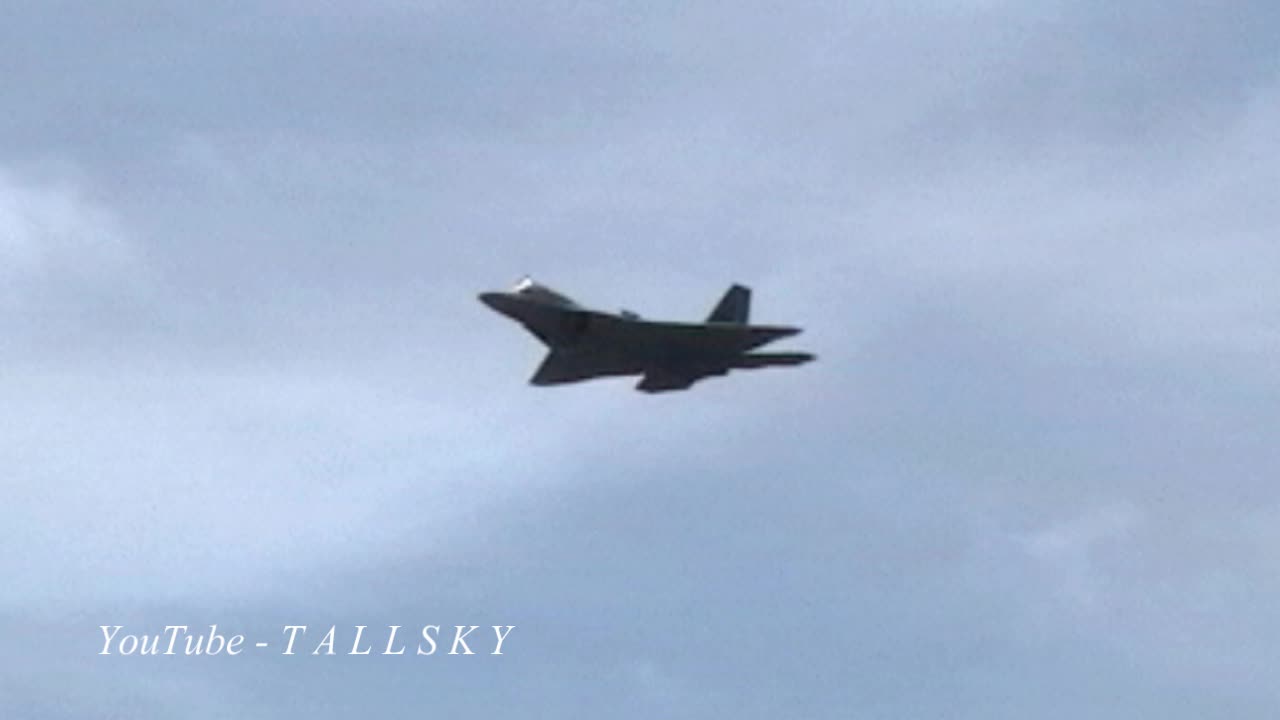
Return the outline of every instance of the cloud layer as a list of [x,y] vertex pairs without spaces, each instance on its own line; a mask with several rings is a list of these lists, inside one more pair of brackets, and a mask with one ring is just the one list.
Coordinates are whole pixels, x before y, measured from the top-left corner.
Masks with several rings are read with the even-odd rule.
[[[377,2],[352,8],[281,2],[250,11],[223,2],[176,9],[135,2],[73,12],[52,5],[12,12],[0,32],[0,63],[19,69],[0,91],[0,315],[1,467],[9,494],[0,522],[0,635],[11,649],[0,673],[0,714],[13,717],[346,717],[353,712],[457,716],[603,714],[625,717],[1273,717],[1280,701],[1267,669],[1276,666],[1276,466],[1277,249],[1277,11],[1269,4],[970,3],[853,10],[838,3],[487,6]],[[818,353],[818,364],[709,381],[687,394],[648,398],[613,380],[546,392],[524,386],[541,350],[473,298],[529,272],[591,305],[657,317],[702,317],[729,281],[753,285],[758,319],[806,326],[793,345]],[[176,622],[273,637],[282,625],[516,625],[503,657],[120,658],[95,656],[101,623],[154,632]]]

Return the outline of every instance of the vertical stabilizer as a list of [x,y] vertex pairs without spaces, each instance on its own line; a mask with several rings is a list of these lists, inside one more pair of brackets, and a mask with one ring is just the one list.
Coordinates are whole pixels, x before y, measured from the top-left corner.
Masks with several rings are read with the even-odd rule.
[[750,301],[751,293],[750,289],[742,285],[734,284],[726,292],[709,316],[707,322],[733,323],[744,324],[748,322],[749,318]]

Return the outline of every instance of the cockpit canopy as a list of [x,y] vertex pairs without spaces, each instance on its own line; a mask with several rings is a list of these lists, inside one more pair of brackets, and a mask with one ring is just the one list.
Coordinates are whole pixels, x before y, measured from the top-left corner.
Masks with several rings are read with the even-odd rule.
[[566,296],[553,290],[546,286],[536,282],[532,278],[525,276],[511,289],[512,293],[552,305],[569,308],[578,308],[577,304]]

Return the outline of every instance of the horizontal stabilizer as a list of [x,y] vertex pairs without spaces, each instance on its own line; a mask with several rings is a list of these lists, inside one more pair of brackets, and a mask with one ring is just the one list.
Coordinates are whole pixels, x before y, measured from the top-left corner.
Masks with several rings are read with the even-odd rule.
[[746,369],[776,366],[791,366],[800,365],[812,361],[817,357],[812,354],[800,352],[780,352],[776,353],[762,353],[746,354],[734,359],[731,366],[736,369]]
[[708,317],[707,322],[731,323],[744,324],[748,322],[749,316],[751,293],[750,289],[742,285],[734,284],[726,292]]

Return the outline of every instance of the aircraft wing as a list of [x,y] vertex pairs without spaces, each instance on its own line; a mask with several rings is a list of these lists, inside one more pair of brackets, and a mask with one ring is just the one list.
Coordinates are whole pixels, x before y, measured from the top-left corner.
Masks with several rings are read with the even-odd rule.
[[581,352],[551,351],[547,355],[530,380],[533,385],[549,385],[567,383],[599,377],[640,373],[642,369],[633,362],[628,363],[603,353]]

